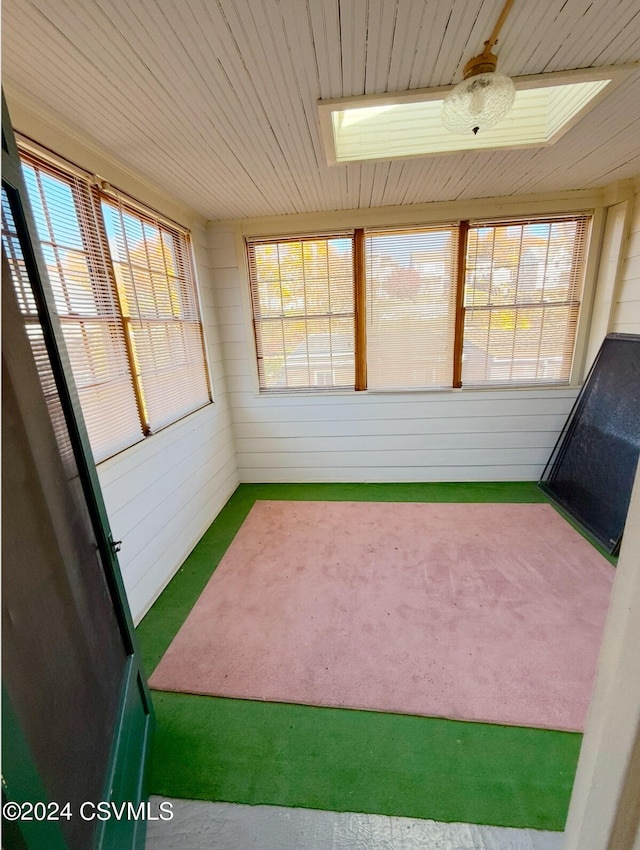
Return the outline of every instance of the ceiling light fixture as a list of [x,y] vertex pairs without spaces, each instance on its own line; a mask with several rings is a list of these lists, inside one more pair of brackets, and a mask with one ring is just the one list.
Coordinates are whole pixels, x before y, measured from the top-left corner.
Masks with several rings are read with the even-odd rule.
[[475,135],[494,126],[508,114],[514,102],[516,91],[513,81],[507,76],[497,72],[497,57],[491,50],[498,40],[498,35],[511,8],[514,0],[507,0],[489,39],[484,42],[485,47],[482,53],[468,61],[463,70],[463,81],[453,88],[445,97],[442,104],[442,122],[451,133],[461,134],[471,132]]

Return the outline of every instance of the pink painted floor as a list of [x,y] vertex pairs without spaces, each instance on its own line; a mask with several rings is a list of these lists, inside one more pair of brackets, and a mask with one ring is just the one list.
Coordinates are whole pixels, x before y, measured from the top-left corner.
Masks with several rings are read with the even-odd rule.
[[468,504],[264,501],[257,502],[150,680],[153,688],[191,693],[383,711],[504,724],[581,731],[584,726],[615,569],[547,504]]

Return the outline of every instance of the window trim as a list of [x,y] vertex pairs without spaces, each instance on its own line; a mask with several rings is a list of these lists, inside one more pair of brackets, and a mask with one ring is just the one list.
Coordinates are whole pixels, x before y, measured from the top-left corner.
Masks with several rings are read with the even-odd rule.
[[[573,256],[570,269],[570,289],[573,296],[564,301],[532,301],[528,303],[513,302],[502,305],[474,306],[468,308],[463,304],[461,321],[466,322],[466,314],[469,309],[472,313],[487,311],[490,317],[494,310],[512,312],[517,316],[519,309],[541,309],[566,306],[576,308],[577,312],[571,344],[571,357],[569,370],[566,380],[545,380],[525,379],[518,383],[508,380],[492,382],[487,381],[476,384],[470,383],[467,388],[483,388],[488,386],[509,388],[514,386],[531,387],[566,387],[571,385],[579,323],[583,306],[586,282],[587,261],[593,221],[593,214],[588,212],[573,212],[568,214],[555,216],[525,216],[517,218],[499,219],[479,219],[468,222],[467,241],[472,230],[492,229],[496,230],[540,224],[552,226],[566,222],[576,222],[578,226],[576,233],[576,240],[573,245]],[[466,288],[463,292],[463,303],[466,295]],[[565,342],[569,340],[570,336],[565,336]],[[576,251],[582,245],[582,252]],[[541,365],[538,359],[536,369]]]
[[[284,315],[284,306],[280,315],[263,318],[258,315],[259,303],[256,297],[258,286],[254,284],[251,274],[252,260],[256,247],[262,244],[273,245],[300,244],[343,239],[351,242],[352,272],[355,264],[356,237],[353,229],[342,229],[330,232],[314,232],[275,238],[266,238],[245,239],[244,244],[244,256],[249,279],[248,296],[252,330],[254,358],[258,385],[260,395],[283,393],[285,394],[298,393],[324,394],[334,392],[353,392],[357,387],[357,367],[355,347],[356,324],[358,320],[356,316],[356,294],[354,289],[352,293],[354,309],[338,313],[328,312],[313,314],[303,309],[298,315]],[[339,385],[316,385],[311,376],[310,350],[308,345],[309,339],[307,335],[307,369],[309,380],[307,385],[295,386],[273,387],[261,386],[261,343],[262,325],[281,322],[284,336],[284,320],[307,322],[326,320],[330,323],[332,318],[353,320],[354,331],[354,383]],[[287,366],[286,362],[289,355],[285,354],[284,370],[286,375]],[[306,294],[306,287],[303,270],[303,290]],[[280,297],[282,302],[282,286],[280,285]],[[355,281],[352,274],[353,286]],[[331,300],[329,287],[329,301]],[[333,363],[331,367],[333,374]],[[331,339],[331,329],[329,335]]]
[[[355,270],[358,262],[357,239],[362,238],[362,251],[367,230],[407,230],[455,224],[459,229],[459,255],[456,297],[456,330],[454,370],[454,380],[449,388],[371,388],[356,384],[355,388],[331,388],[323,390],[321,394],[346,395],[361,392],[377,395],[381,394],[450,393],[454,392],[477,393],[531,392],[555,390],[561,392],[579,387],[584,377],[585,363],[598,270],[598,264],[607,210],[601,198],[592,192],[581,191],[572,193],[575,197],[546,200],[536,197],[526,197],[519,204],[517,198],[478,200],[466,202],[423,204],[411,210],[383,209],[346,211],[339,214],[338,220],[342,226],[334,231],[328,229],[329,213],[247,220],[239,224],[237,235],[238,250],[242,251],[246,284],[243,299],[248,309],[248,319],[253,331],[254,321],[248,253],[248,242],[296,240],[311,235],[331,236],[346,232],[348,219],[353,218],[356,224],[350,229],[354,236],[354,280],[356,324],[354,334],[357,378],[359,361],[365,356],[361,373],[366,377],[366,331],[358,328],[357,318],[360,311],[366,324],[366,303],[359,292],[363,287],[366,295],[366,277]],[[458,353],[464,342],[464,281],[466,270],[467,237],[470,226],[538,221],[543,222],[559,221],[587,216],[590,220],[584,255],[584,273],[569,379],[564,383],[527,381],[489,385],[462,386],[462,360]],[[310,388],[261,388],[257,368],[257,352],[254,339],[252,350],[255,397],[303,395],[318,398],[319,392]],[[452,206],[469,212],[465,217],[452,215]],[[306,220],[312,223],[302,230],[301,223]],[[292,227],[284,229],[282,224],[291,221]],[[445,215],[437,215],[438,209],[445,210]],[[358,341],[364,337],[365,348]],[[361,260],[364,273],[365,257]],[[423,210],[424,217],[415,213]]]
[[[134,393],[140,427],[140,437],[117,450],[98,457],[95,464],[101,464],[145,442],[145,439],[214,404],[213,387],[194,248],[190,230],[185,226],[152,207],[23,134],[16,133],[16,138],[20,159],[60,180],[69,179],[74,201],[74,211],[84,242],[85,234],[82,222],[84,214],[88,209],[95,218],[106,273],[109,279],[118,313],[118,320],[123,329],[128,369]],[[117,284],[113,258],[108,239],[106,224],[102,208],[102,202],[120,207],[143,223],[148,223],[172,239],[183,241],[178,251],[187,265],[187,279],[193,286],[193,297],[196,309],[201,350],[203,378],[206,389],[207,401],[180,415],[151,429],[147,415],[144,384],[136,367],[132,336],[127,324],[130,320],[122,306],[122,294]],[[79,180],[86,185],[86,195],[78,192],[74,183]]]

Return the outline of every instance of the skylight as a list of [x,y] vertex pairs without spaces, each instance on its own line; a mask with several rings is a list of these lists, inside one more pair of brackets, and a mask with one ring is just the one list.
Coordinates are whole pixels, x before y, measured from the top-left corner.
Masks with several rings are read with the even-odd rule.
[[498,125],[477,135],[455,135],[443,126],[441,115],[442,101],[451,87],[324,101],[319,102],[320,121],[329,164],[417,157],[472,150],[536,147],[552,144],[585,115],[625,77],[634,70],[635,65],[552,73],[529,77],[514,78],[516,97],[511,111]]

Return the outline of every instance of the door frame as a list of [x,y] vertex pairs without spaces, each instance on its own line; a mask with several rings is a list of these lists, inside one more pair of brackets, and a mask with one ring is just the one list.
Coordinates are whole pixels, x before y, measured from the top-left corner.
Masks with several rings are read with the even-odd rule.
[[[7,192],[29,279],[32,286],[40,321],[98,552],[127,659],[122,683],[114,735],[103,786],[102,801],[128,800],[137,806],[146,800],[145,774],[155,719],[149,689],[143,669],[133,621],[117,557],[118,544],[114,542],[87,433],[43,256],[39,244],[6,101],[2,93],[2,183]],[[46,801],[42,781],[8,694],[3,686],[3,734],[6,743],[3,761],[3,795],[8,802]],[[122,821],[112,818],[98,823],[94,844],[95,850],[143,850],[147,823],[143,820]],[[46,834],[46,846],[62,850],[67,846],[60,830],[50,823],[46,833],[39,831],[41,824],[21,825],[22,839],[30,850],[44,846],[42,841]]]

